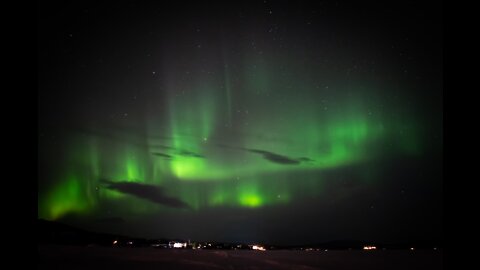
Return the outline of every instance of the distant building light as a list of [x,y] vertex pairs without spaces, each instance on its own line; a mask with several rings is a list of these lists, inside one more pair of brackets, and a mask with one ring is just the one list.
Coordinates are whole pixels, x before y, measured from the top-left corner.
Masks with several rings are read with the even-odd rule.
[[264,247],[257,245],[253,245],[252,248],[254,250],[265,251],[266,249]]
[[115,239],[113,242],[114,245],[118,243],[117,239],[116,241]]
[[413,247],[409,249],[413,251],[415,249]]
[[365,246],[364,245],[363,250],[376,250],[376,246]]
[[186,246],[186,243],[175,242],[173,246],[175,248],[182,248]]

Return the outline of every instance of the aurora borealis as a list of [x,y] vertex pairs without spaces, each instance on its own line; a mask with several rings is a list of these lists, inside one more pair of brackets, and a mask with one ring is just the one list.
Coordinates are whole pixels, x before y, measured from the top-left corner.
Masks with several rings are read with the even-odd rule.
[[359,6],[319,2],[249,1],[208,6],[207,2],[175,4],[171,3],[140,4],[130,1],[112,4],[75,2],[54,7],[42,3],[39,25],[39,150],[38,217],[70,223],[86,228],[149,237],[178,237],[213,240],[291,243],[347,238],[390,239],[439,237],[441,232],[442,152],[442,80],[441,35],[433,20],[424,20],[425,14],[437,19],[437,11],[418,4],[399,6],[366,2]]

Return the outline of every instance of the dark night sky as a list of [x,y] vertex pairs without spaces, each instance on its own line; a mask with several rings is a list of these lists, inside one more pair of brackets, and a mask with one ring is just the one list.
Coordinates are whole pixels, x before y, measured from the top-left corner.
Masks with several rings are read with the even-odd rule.
[[442,216],[443,200],[443,47],[441,3],[409,1],[358,1],[354,4],[337,1],[155,1],[139,3],[135,1],[70,1],[66,3],[40,3],[38,17],[39,156],[38,217],[67,223],[91,230],[146,237],[163,237],[288,244],[347,239],[375,241],[395,241],[425,239],[441,240],[443,232]]

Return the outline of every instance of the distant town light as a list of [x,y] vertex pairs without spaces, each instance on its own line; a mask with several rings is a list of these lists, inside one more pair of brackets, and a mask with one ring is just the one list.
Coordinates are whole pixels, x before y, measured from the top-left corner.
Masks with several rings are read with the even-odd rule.
[[115,239],[113,242],[114,245],[118,243],[117,239],[116,241]]
[[257,245],[253,245],[252,248],[254,250],[265,251],[266,249],[264,247]]
[[186,243],[175,242],[173,246],[175,248],[181,248],[186,247]]
[[363,250],[376,250],[376,246],[365,246],[364,245]]

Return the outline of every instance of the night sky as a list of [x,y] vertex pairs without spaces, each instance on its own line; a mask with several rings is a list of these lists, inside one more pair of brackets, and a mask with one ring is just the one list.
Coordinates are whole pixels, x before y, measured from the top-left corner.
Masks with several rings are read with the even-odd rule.
[[441,3],[355,1],[353,5],[339,1],[146,1],[72,1],[56,3],[40,2],[38,17],[38,217],[62,222],[90,230],[150,238],[165,237],[198,240],[261,242],[276,244],[312,243],[346,239],[374,241],[437,240],[442,238],[443,168],[443,48]]

